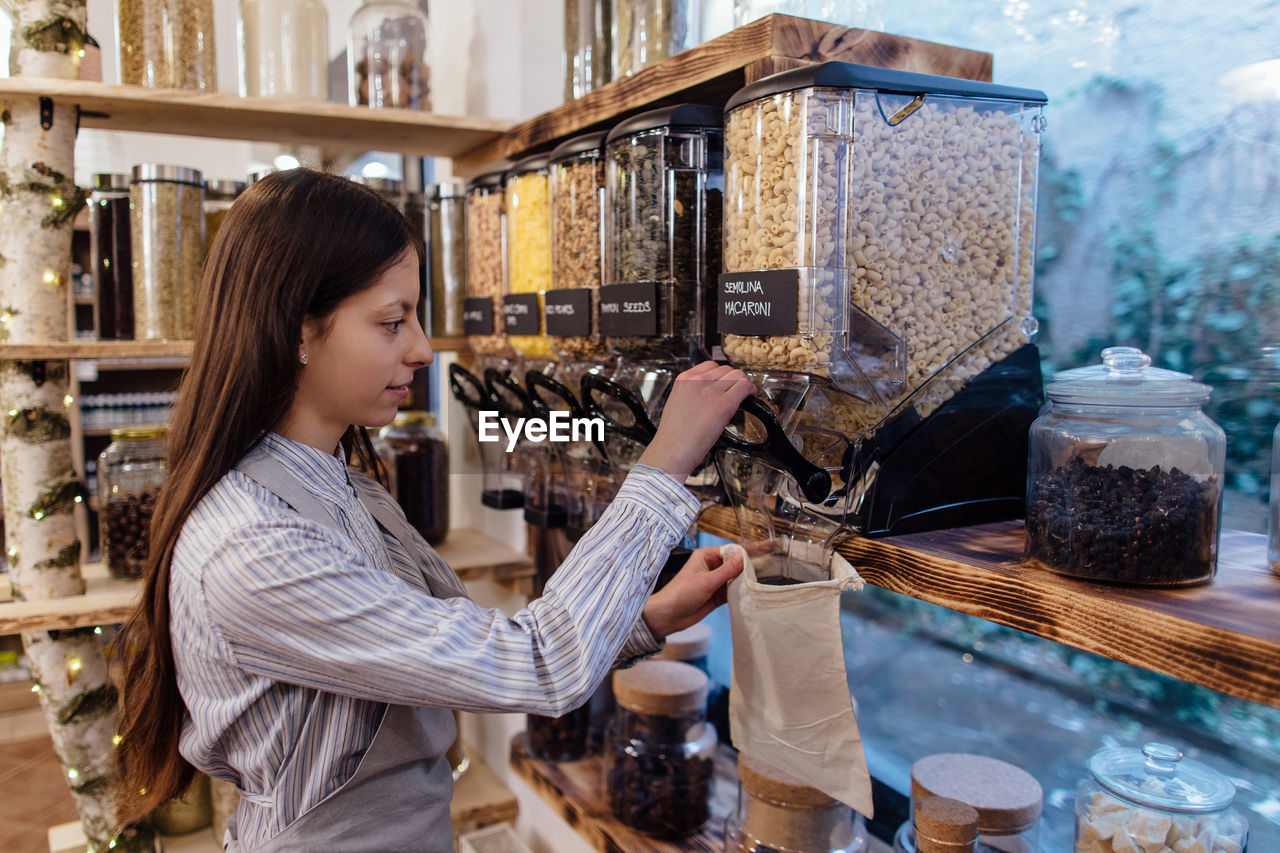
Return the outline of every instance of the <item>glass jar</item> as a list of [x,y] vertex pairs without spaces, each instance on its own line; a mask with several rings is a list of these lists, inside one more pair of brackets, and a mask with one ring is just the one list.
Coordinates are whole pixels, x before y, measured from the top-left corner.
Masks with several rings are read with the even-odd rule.
[[728,817],[724,832],[724,853],[766,853],[780,851],[791,853],[862,853],[868,846],[863,818],[846,805],[813,788],[780,780],[775,775],[751,766],[743,755],[739,753],[738,762],[739,791],[736,811]]
[[245,188],[245,182],[225,179],[205,181],[205,199],[203,208],[205,223],[205,255],[208,256],[217,232],[236,198]]
[[697,0],[612,0],[612,65],[613,79],[617,80],[635,73],[648,66],[700,43],[701,3]]
[[551,291],[546,298],[546,328],[561,359],[598,362],[608,354],[596,317],[599,289],[603,279],[604,193],[604,147],[607,131],[574,137],[551,152]]
[[112,429],[111,442],[98,458],[98,506],[101,550],[104,564],[113,577],[131,579],[141,578],[145,566],[148,546],[148,525],[155,506],[156,497],[168,474],[164,443],[167,429],[162,426],[143,426]]
[[556,355],[542,328],[543,292],[551,286],[551,221],[549,156],[537,155],[517,161],[507,174],[505,188],[507,251],[507,285],[503,309],[508,343],[516,353],[527,358],[554,360]]
[[372,189],[394,206],[403,214],[405,213],[407,199],[402,183],[399,179],[383,177],[368,177],[361,175],[353,175],[348,178],[353,182],[366,186]]
[[884,17],[883,0],[800,0],[734,0],[734,27],[740,27],[770,14],[779,13],[852,27],[874,30],[884,30]]
[[459,336],[463,334],[463,305],[466,294],[466,201],[465,184],[455,181],[438,183],[431,192],[429,206],[429,229],[431,314],[429,327],[431,336]]
[[577,761],[586,756],[588,750],[592,708],[589,701],[582,706],[558,717],[528,714],[526,722],[529,754],[537,760],[552,762]]
[[1244,849],[1248,833],[1248,822],[1231,807],[1236,788],[1226,776],[1200,762],[1183,758],[1180,750],[1164,744],[1148,743],[1141,750],[1124,747],[1105,748],[1094,753],[1088,765],[1092,776],[1079,785],[1075,802],[1075,853],[1108,853],[1136,850],[1208,851],[1212,853],[1238,853]]
[[213,0],[119,0],[117,7],[117,26],[119,37],[119,63],[121,82],[125,84],[213,92],[217,91]]
[[92,275],[96,291],[96,324],[98,338],[104,340],[132,340],[134,336],[134,321],[129,199],[130,176],[126,174],[101,173],[93,175],[93,187],[89,203],[91,254],[93,261]]
[[397,414],[392,424],[381,431],[375,447],[388,472],[389,490],[404,512],[409,523],[433,546],[443,542],[449,529],[449,472],[447,444],[435,425],[435,415],[422,411],[402,411]]
[[920,853],[915,836],[915,809],[918,802],[926,798],[948,798],[968,805],[978,812],[978,836],[976,849],[982,853],[1038,853],[1043,791],[1036,779],[1022,769],[1001,760],[973,754],[947,753],[923,757],[913,764],[911,772],[911,818],[900,827],[894,838],[894,853]]
[[328,26],[327,12],[322,0],[240,0],[241,96],[286,97],[327,102],[329,73]]
[[351,106],[391,107],[430,111],[427,16],[414,5],[396,0],[370,0],[359,7],[350,20],[347,47],[348,81],[348,101]]
[[721,269],[721,202],[723,186],[722,110],[686,104],[643,113],[618,124],[606,139],[606,190],[605,279],[600,292],[600,325],[611,351],[624,358],[664,361],[689,358],[715,335],[713,285]]
[[186,167],[157,164],[140,164],[133,168],[130,198],[135,336],[137,340],[188,340],[193,337],[195,301],[204,259],[204,187],[201,172]]
[[1211,390],[1183,374],[1151,367],[1149,357],[1133,347],[1111,347],[1102,351],[1103,364],[1061,372],[1045,390],[1050,402],[1030,428],[1026,525],[1026,558],[1061,574],[1097,580],[1145,586],[1181,586],[1210,581],[1216,570],[1225,452],[1225,432],[1200,410]]
[[478,177],[469,184],[466,205],[467,299],[464,305],[464,327],[470,348],[478,355],[504,356],[510,352],[500,324],[506,271],[504,172],[491,172]]
[[707,676],[690,665],[674,661],[647,660],[613,674],[613,689],[618,708],[606,731],[603,761],[605,795],[612,815],[626,826],[654,836],[676,840],[696,832],[709,817],[717,738],[714,728],[706,723],[702,709],[707,699]]
[[1271,460],[1270,491],[1270,512],[1269,517],[1267,559],[1272,572],[1280,576],[1280,425],[1277,426],[1273,434],[1273,442]]
[[610,29],[610,0],[565,0],[565,101],[571,101],[582,96],[611,79]]

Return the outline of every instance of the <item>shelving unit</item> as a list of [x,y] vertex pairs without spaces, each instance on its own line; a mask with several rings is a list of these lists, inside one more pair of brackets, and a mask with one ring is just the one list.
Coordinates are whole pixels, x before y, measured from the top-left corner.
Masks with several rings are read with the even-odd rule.
[[529,755],[525,736],[522,732],[511,741],[510,761],[513,771],[526,782],[595,850],[605,853],[723,853],[723,831],[725,820],[736,807],[737,785],[736,751],[723,744],[717,750],[709,818],[696,834],[680,841],[661,841],[626,827],[612,817],[603,789],[603,763],[600,756],[591,756],[579,761],[559,763],[538,761]]
[[[879,539],[850,538],[838,549],[870,584],[1245,699],[1280,707],[1280,580],[1266,569],[1264,536],[1228,530],[1221,534],[1218,575],[1210,585],[1180,589],[1129,588],[1075,580],[1027,566],[1023,559],[1023,523],[1008,522]],[[715,507],[702,515],[701,530],[736,540],[739,531],[732,509]]]

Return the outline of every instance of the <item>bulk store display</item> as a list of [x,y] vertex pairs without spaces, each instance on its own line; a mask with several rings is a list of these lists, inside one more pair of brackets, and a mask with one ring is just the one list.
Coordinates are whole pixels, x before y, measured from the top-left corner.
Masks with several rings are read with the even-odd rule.
[[133,168],[130,192],[133,301],[136,340],[190,340],[193,336],[196,292],[202,273],[205,245],[204,184],[200,171],[185,167],[157,164],[141,164]]
[[98,458],[98,481],[100,540],[103,559],[109,573],[115,578],[136,579],[142,577],[148,550],[147,530],[158,493],[166,478],[167,468],[164,447],[166,428],[157,426],[112,429],[111,442]]
[[550,173],[548,155],[537,155],[519,160],[508,172],[504,184],[506,215],[507,286],[504,297],[502,317],[508,345],[522,358],[546,361],[557,357],[543,328],[543,293],[551,286],[552,276]]
[[375,108],[402,108],[430,111],[427,16],[416,5],[398,0],[367,0],[352,16],[348,25],[347,54],[348,102],[351,106],[369,106]]
[[546,329],[561,360],[595,366],[607,358],[608,351],[599,330],[598,301],[603,274],[604,210],[605,202],[604,147],[606,132],[576,136],[559,145],[550,155],[551,183],[551,290],[546,296]]
[[91,271],[95,289],[95,328],[100,340],[133,340],[134,334],[131,228],[131,218],[129,196],[130,176],[125,174],[101,173],[94,175],[89,204]]
[[[1040,405],[1039,357],[1027,340],[1037,327],[1031,315],[1035,191],[1043,92],[829,61],[766,77],[734,93],[725,106],[725,273],[718,279],[716,310],[725,357],[748,371],[790,435],[804,437],[801,453],[832,476],[833,488],[821,506],[797,498],[792,514],[811,514],[824,525],[877,536],[1015,518],[1023,512],[1026,432]],[[747,486],[759,478],[748,471],[732,478]]]
[[682,838],[692,833],[708,820],[717,740],[714,728],[705,722],[704,709],[707,696],[707,676],[690,665],[674,661],[643,661],[613,674],[613,688],[618,708],[605,733],[604,762],[605,797],[612,815],[626,826],[659,838]]
[[1045,389],[1050,403],[1031,427],[1026,510],[1026,557],[1035,565],[1070,576],[1136,585],[1177,586],[1207,582],[1216,571],[1226,445],[1225,432],[1199,408],[1209,399],[1210,389],[1184,374],[1152,367],[1150,357],[1130,347],[1111,347],[1102,352],[1102,364],[1060,372]]

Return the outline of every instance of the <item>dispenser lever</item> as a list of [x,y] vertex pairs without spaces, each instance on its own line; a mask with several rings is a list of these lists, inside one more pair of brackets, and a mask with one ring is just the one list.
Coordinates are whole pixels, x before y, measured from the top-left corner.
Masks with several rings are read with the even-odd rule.
[[[509,371],[501,371],[494,367],[489,367],[484,371],[485,385],[490,399],[495,405],[503,417],[518,419],[536,415],[527,393]],[[498,392],[499,385],[517,399],[519,407],[514,407],[507,396]]]
[[[645,409],[643,403],[637,395],[629,389],[611,380],[597,374],[587,374],[581,379],[582,405],[588,417],[597,417],[603,420],[607,431],[646,445],[652,440],[657,430]],[[596,393],[603,393],[623,403],[633,415],[634,421],[631,425],[618,423],[600,405],[595,396]]]
[[821,503],[829,496],[832,486],[830,474],[804,457],[795,447],[787,436],[775,412],[758,396],[750,396],[743,401],[740,410],[760,421],[765,431],[765,438],[759,442],[754,442],[724,433],[717,442],[717,447],[733,449],[768,461],[787,472],[795,479],[806,499],[811,503]]
[[454,397],[467,408],[477,411],[488,399],[488,393],[479,379],[467,369],[455,362],[449,365],[449,386]]
[[530,406],[541,415],[547,415],[552,410],[540,393],[538,389],[544,389],[565,402],[572,417],[583,417],[583,412],[581,404],[570,388],[546,373],[536,370],[530,370],[526,375],[525,382],[528,393]]

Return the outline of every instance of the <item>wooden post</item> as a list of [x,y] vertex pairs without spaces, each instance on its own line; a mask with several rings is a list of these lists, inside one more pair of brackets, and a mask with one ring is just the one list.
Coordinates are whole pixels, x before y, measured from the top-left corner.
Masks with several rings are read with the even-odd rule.
[[[70,275],[72,223],[85,198],[74,182],[74,147],[78,112],[74,104],[31,96],[0,101],[5,134],[0,153],[0,343],[43,343],[67,340],[67,293]],[[0,456],[2,460],[6,546],[14,597],[23,601],[58,598],[84,593],[73,508],[84,498],[72,465],[69,418],[69,366],[67,361],[0,362]],[[54,744],[93,851],[152,849],[149,833],[117,835],[111,804],[110,781],[118,705],[115,689],[109,681],[100,632],[93,627],[63,631],[34,631],[21,634],[28,665],[40,696]],[[78,78],[86,12],[84,0],[15,0],[10,75],[64,79]]]

